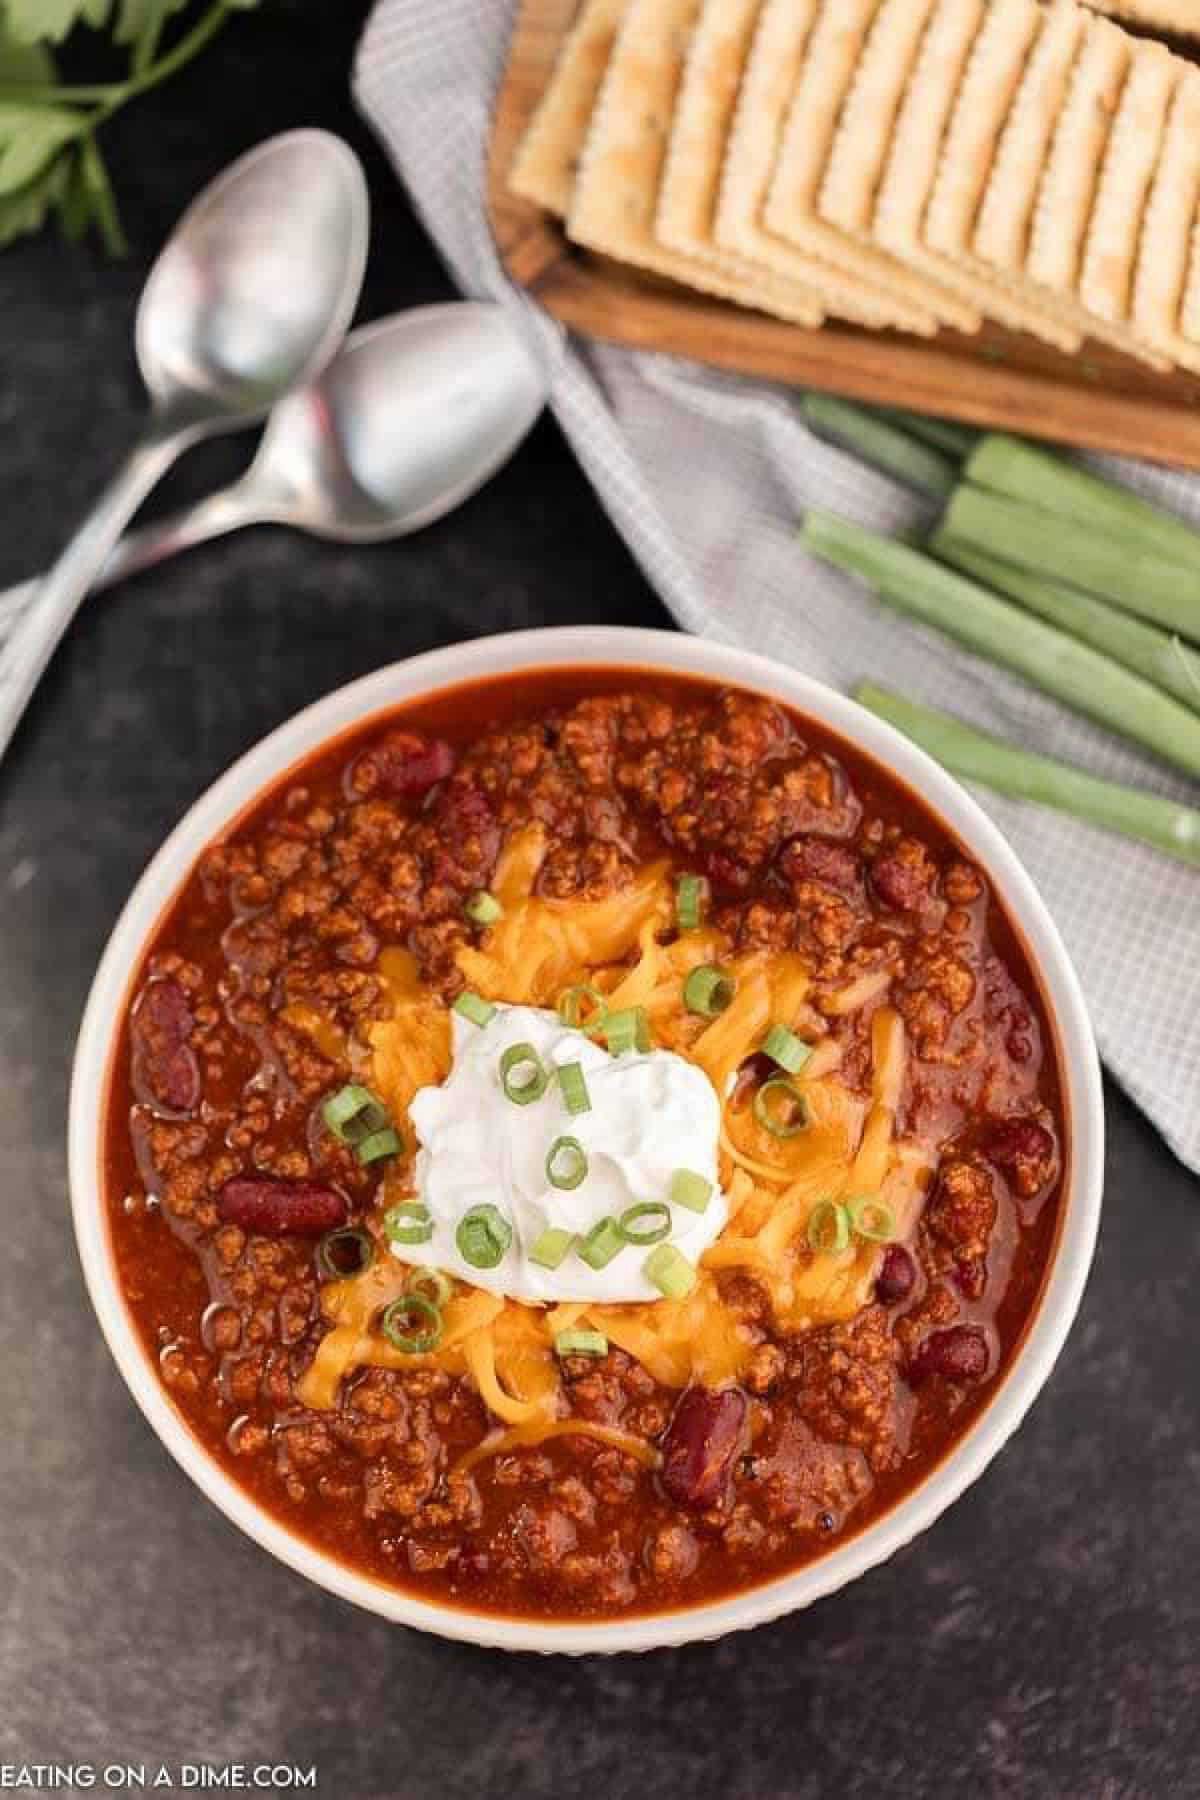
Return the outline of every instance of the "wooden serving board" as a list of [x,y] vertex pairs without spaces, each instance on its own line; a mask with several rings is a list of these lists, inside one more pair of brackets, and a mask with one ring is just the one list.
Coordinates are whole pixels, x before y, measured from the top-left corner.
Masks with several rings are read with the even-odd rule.
[[507,177],[517,145],[547,85],[557,53],[577,11],[577,0],[522,0],[494,118],[488,169],[488,207],[497,247],[510,275],[566,326],[601,340],[676,354],[743,373],[1087,447],[1200,469],[1200,379],[1183,371],[1162,375],[1101,345],[1089,343],[1078,356],[1067,356],[1031,338],[986,325],[976,337],[945,331],[932,341],[893,332],[871,332],[834,322],[815,332],[715,300],[584,251],[568,239],[560,221],[508,191]]

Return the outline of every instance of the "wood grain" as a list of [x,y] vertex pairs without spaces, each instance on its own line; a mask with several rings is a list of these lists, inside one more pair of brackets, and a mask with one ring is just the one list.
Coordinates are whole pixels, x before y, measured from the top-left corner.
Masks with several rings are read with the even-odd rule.
[[576,0],[522,0],[494,118],[488,166],[488,212],[499,252],[510,276],[569,328],[605,341],[664,351],[755,376],[887,403],[1061,442],[1200,469],[1200,378],[1182,371],[1160,375],[1103,346],[1088,342],[1080,356],[1067,356],[1022,335],[986,326],[976,338],[945,332],[932,342],[890,332],[869,332],[835,323],[813,332],[690,292],[583,251],[568,240],[560,222],[507,190],[507,173],[517,146],[547,84],[559,47],[575,16]]

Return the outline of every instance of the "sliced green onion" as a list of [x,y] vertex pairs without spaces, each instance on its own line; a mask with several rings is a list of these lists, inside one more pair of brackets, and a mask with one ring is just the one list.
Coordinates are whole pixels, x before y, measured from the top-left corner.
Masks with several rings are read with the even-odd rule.
[[577,1246],[578,1255],[593,1269],[600,1270],[607,1266],[625,1245],[626,1240],[617,1222],[611,1216],[600,1219]]
[[694,930],[701,926],[708,885],[703,877],[693,874],[680,875],[677,883],[676,906],[677,925],[681,931]]
[[636,1006],[606,1015],[600,1026],[611,1054],[617,1056],[632,1050],[645,1054],[652,1048],[648,1020],[644,1007]]
[[844,1250],[848,1246],[850,1238],[850,1219],[846,1205],[827,1199],[817,1201],[810,1215],[807,1226],[807,1237],[809,1246],[815,1253],[826,1253]]
[[441,1312],[435,1304],[420,1293],[407,1292],[388,1305],[379,1320],[381,1332],[395,1348],[403,1353],[416,1355],[427,1353],[435,1347],[442,1337],[443,1325]]
[[[1200,775],[1200,716],[1102,654],[913,549],[826,514],[809,513],[801,536],[805,548],[868,582],[888,605],[958,640],[977,653],[1011,669],[1071,707],[1152,750],[1192,776]],[[960,488],[943,524],[946,535],[991,551],[993,540],[956,511],[968,490]],[[1051,520],[1037,527],[1036,543],[1058,541],[1063,522]],[[995,553],[1019,561],[1015,551],[1003,549],[1012,532],[1002,525]],[[1180,609],[1185,611],[1184,586],[1176,569],[1171,574]],[[1005,508],[1015,504],[969,490],[973,497]],[[1045,560],[1040,572],[1053,576],[1058,572]],[[1194,619],[1186,635],[1198,630]]]
[[[593,985],[584,982],[568,989],[559,999],[558,1014],[562,1023],[572,1029],[590,1029],[604,1013],[606,1004],[605,996]],[[589,1009],[586,1019],[583,1010],[585,1002]]]
[[581,1185],[588,1172],[588,1158],[579,1140],[570,1136],[559,1136],[552,1144],[545,1160],[545,1172],[550,1185],[561,1190],[572,1190]]
[[346,1226],[330,1231],[321,1238],[317,1251],[317,1263],[322,1272],[335,1280],[350,1279],[363,1274],[372,1264],[375,1254],[375,1245],[371,1234],[364,1229]]
[[495,1005],[483,999],[476,993],[470,990],[464,990],[456,999],[453,1005],[453,1010],[479,1028],[485,1027],[495,1015],[496,1011]]
[[798,1135],[809,1123],[808,1107],[804,1096],[793,1080],[784,1074],[769,1077],[756,1092],[753,1103],[753,1113],[758,1123],[773,1136],[784,1139]]
[[672,1217],[669,1207],[663,1201],[649,1201],[635,1204],[622,1213],[617,1222],[626,1241],[632,1244],[645,1246],[661,1242],[671,1233]]
[[574,1116],[591,1111],[591,1100],[581,1063],[575,1062],[559,1066],[558,1072],[559,1085],[568,1112]]
[[1017,567],[988,552],[957,542],[938,530],[929,540],[929,549],[946,562],[1129,669],[1194,710],[1200,710],[1200,653],[1177,636],[1079,589]]
[[736,993],[736,981],[724,971],[714,965],[701,965],[689,972],[683,988],[684,1005],[691,1013],[713,1019],[729,1007]]
[[368,1089],[358,1084],[348,1084],[326,1100],[322,1108],[324,1122],[332,1133],[342,1142],[354,1145],[387,1126],[391,1122],[386,1106]]
[[886,406],[876,409],[880,414],[903,430],[958,460],[968,455],[983,435],[978,429],[950,420]]
[[682,1168],[673,1172],[669,1189],[670,1201],[696,1213],[703,1213],[707,1208],[714,1190],[713,1183],[697,1172]]
[[1200,811],[1156,795],[1094,777],[1068,765],[974,730],[953,717],[910,702],[872,684],[861,684],[854,695],[863,705],[889,721],[960,778],[977,781],[997,792],[1053,808],[1103,828],[1145,842],[1189,864],[1200,866]]
[[807,423],[817,436],[846,450],[893,479],[936,500],[944,500],[953,489],[957,474],[956,463],[926,443],[917,440],[879,415],[828,393],[805,393],[801,405]]
[[469,1209],[460,1222],[456,1231],[456,1244],[465,1261],[474,1268],[489,1269],[498,1266],[512,1241],[512,1227],[495,1206],[484,1204]]
[[421,1244],[429,1241],[433,1236],[434,1224],[427,1208],[421,1203],[408,1201],[395,1204],[385,1213],[383,1222],[385,1231],[391,1241],[403,1244]]
[[393,1128],[389,1127],[372,1134],[357,1144],[355,1153],[358,1160],[364,1166],[386,1157],[404,1154],[405,1146],[403,1138]]
[[812,1056],[812,1049],[785,1025],[777,1023],[771,1027],[762,1046],[763,1053],[789,1074],[796,1074]]
[[367,1089],[354,1085],[346,1085],[324,1101],[322,1111],[324,1120],[329,1129],[339,1135],[344,1125],[358,1114],[373,1098]]
[[529,1260],[538,1266],[551,1270],[559,1269],[575,1242],[575,1234],[562,1228],[549,1227],[542,1231],[529,1250]]
[[844,1203],[851,1227],[859,1237],[869,1241],[884,1243],[892,1241],[896,1234],[896,1224],[894,1212],[890,1205],[874,1194],[863,1194],[850,1197]]
[[650,1253],[643,1263],[643,1272],[651,1283],[667,1298],[677,1300],[685,1298],[694,1288],[697,1278],[695,1269],[673,1244],[662,1243]]
[[440,1310],[445,1307],[452,1294],[452,1284],[443,1272],[430,1266],[422,1266],[414,1269],[408,1278],[406,1289],[407,1293],[419,1293]]
[[[1015,499],[966,484],[957,489],[942,522],[946,534],[1048,577],[1060,579],[1185,636],[1197,638],[1200,627],[1189,586],[1187,566],[1130,538],[1123,529],[1109,530],[1096,524],[1073,520],[1044,510],[1042,504]],[[1191,580],[1197,579],[1195,546],[1190,565]]]
[[500,1082],[506,1097],[515,1104],[526,1105],[541,1097],[549,1083],[550,1077],[533,1045],[524,1041],[506,1049],[500,1059]]
[[503,908],[494,895],[485,890],[479,890],[470,897],[465,907],[466,916],[474,923],[484,927],[494,923],[502,916]]
[[1045,449],[999,432],[984,435],[967,462],[965,475],[972,484],[1042,508],[1052,514],[1123,539],[1127,545],[1151,552],[1187,569],[1194,578],[1200,575],[1200,537],[1180,519],[1161,511],[1125,488],[1114,485]]
[[560,1357],[580,1355],[599,1358],[607,1356],[609,1349],[608,1337],[598,1331],[585,1329],[564,1330],[556,1334],[554,1340],[555,1353]]

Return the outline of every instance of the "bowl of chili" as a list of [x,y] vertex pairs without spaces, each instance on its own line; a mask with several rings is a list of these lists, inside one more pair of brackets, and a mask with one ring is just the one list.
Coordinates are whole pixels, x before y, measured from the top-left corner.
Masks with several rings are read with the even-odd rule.
[[[492,1647],[573,1653],[636,1650],[720,1636],[813,1603],[895,1553],[978,1479],[1046,1382],[1075,1315],[1094,1249],[1102,1187],[1103,1109],[1096,1052],[1076,975],[1037,890],[1002,836],[963,787],[883,722],[813,679],[750,654],[672,633],[590,628],[519,633],[437,651],[385,669],[321,700],[252,749],[191,808],[139,881],[104,951],[81,1026],[72,1082],[69,1145],[75,1235],[98,1322],[133,1397],[180,1466],[239,1528],[308,1579],[390,1620]],[[541,1132],[534,1185],[559,1211],[532,1228],[496,1175],[449,1224],[414,1127],[468,1048],[528,1016],[547,1036],[498,1051],[489,1098],[505,1131]],[[722,1112],[714,1182],[681,1148],[632,1205],[576,1214],[617,1155],[602,1099],[656,1060],[709,1076]]]

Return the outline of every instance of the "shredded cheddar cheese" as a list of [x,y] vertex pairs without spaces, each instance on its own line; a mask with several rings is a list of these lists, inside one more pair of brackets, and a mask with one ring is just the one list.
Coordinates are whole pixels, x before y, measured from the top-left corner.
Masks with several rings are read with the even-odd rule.
[[[744,1271],[766,1289],[777,1325],[786,1332],[851,1317],[870,1299],[879,1259],[878,1245],[855,1241],[842,1251],[812,1251],[807,1224],[817,1201],[877,1192],[893,1210],[902,1234],[912,1227],[930,1171],[928,1155],[895,1136],[908,1059],[903,1020],[886,1002],[889,972],[874,970],[813,1007],[810,969],[800,954],[757,951],[722,958],[719,934],[703,927],[664,942],[673,921],[673,890],[666,865],[648,866],[623,890],[599,900],[555,900],[534,893],[546,846],[539,827],[517,833],[502,856],[491,887],[504,910],[477,945],[460,946],[456,960],[466,983],[485,998],[552,1007],[568,987],[586,981],[602,991],[613,1008],[645,1007],[656,1043],[687,1057],[704,1069],[722,1102],[721,1173],[730,1216],[687,1298],[621,1306],[573,1303],[543,1309],[466,1288],[445,1305],[441,1341],[425,1356],[400,1353],[377,1329],[378,1313],[404,1290],[408,1269],[385,1254],[361,1277],[327,1285],[322,1303],[331,1327],[300,1387],[305,1404],[322,1410],[335,1404],[340,1382],[356,1368],[437,1366],[470,1376],[500,1426],[457,1466],[557,1435],[585,1432],[652,1465],[657,1453],[640,1438],[561,1414],[556,1334],[579,1325],[601,1332],[665,1387],[681,1388],[696,1380],[715,1387],[740,1375],[755,1346],[738,1313],[722,1300],[718,1277],[725,1271]],[[368,1077],[395,1119],[404,1119],[417,1088],[443,1081],[450,1065],[449,1013],[421,982],[408,952],[389,949],[379,960],[392,1014],[369,1027]],[[808,1111],[807,1129],[785,1138],[772,1135],[735,1093],[737,1072],[779,1020],[810,1040],[814,1051],[797,1077]],[[822,1021],[880,1002],[871,1017],[872,1081],[867,1100],[839,1080],[840,1049]],[[733,1002],[711,1021],[688,1013],[681,995],[689,971],[717,959],[736,981]],[[399,1163],[384,1178],[386,1204],[410,1191],[411,1173]]]
[[572,1418],[541,1425],[524,1425],[491,1434],[460,1458],[452,1473],[465,1474],[480,1462],[516,1449],[535,1446],[553,1438],[567,1436],[587,1436],[604,1445],[618,1450],[653,1470],[661,1465],[661,1455],[647,1440],[617,1428],[580,1418]]
[[348,1048],[345,1034],[335,1022],[306,1002],[299,1001],[291,1003],[282,1009],[280,1017],[292,1029],[309,1038],[321,1055],[335,1064],[348,1059]]

